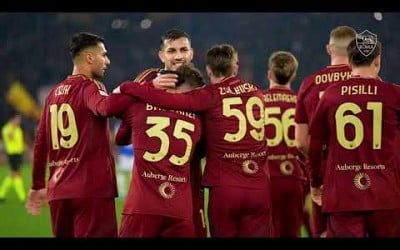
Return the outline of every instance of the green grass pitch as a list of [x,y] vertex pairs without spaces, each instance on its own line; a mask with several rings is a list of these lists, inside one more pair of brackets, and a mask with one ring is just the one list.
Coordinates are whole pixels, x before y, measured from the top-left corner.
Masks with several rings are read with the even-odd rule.
[[[5,201],[0,203],[0,237],[42,237],[53,237],[51,229],[49,210],[47,204],[43,209],[41,215],[35,217],[26,213],[25,205],[19,202],[13,189],[10,188]],[[26,165],[22,168],[23,172],[25,189],[26,189],[27,193],[31,184],[31,174],[32,168]],[[123,201],[119,199],[116,199],[116,211],[118,224],[121,220],[121,213]],[[5,165],[0,165],[0,185],[5,176],[9,174],[9,168]],[[205,207],[206,209],[205,214],[207,214],[208,194],[208,190],[205,190]],[[308,237],[303,227],[302,233],[302,237]],[[208,224],[207,219],[206,222]]]

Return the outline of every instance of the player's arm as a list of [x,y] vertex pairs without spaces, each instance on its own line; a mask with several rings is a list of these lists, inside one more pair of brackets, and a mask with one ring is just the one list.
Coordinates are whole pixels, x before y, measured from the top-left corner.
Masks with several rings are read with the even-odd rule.
[[45,180],[47,162],[48,152],[47,153],[48,148],[47,144],[46,131],[50,131],[50,129],[47,129],[46,118],[49,112],[47,104],[45,106],[44,111],[39,122],[39,123],[35,138],[33,156],[32,184],[31,189],[36,190],[42,189],[46,187],[46,178]]
[[32,180],[32,184],[31,188],[28,193],[26,205],[26,209],[29,214],[34,215],[40,215],[42,206],[47,202],[47,192],[45,176],[46,175],[47,157],[47,151],[46,128],[47,104],[44,110],[45,110],[40,119],[39,126],[36,135],[35,139],[33,161]]
[[296,147],[300,150],[298,151],[302,152],[306,157],[308,153],[310,140],[309,135],[308,117],[306,111],[304,103],[302,96],[302,92],[299,92],[296,104],[295,119],[296,124],[295,125],[295,137]]
[[322,205],[322,180],[323,178],[321,174],[322,151],[323,145],[323,141],[319,138],[312,136],[311,135],[310,142],[309,154],[310,172],[310,188],[311,196],[312,200],[320,206]]
[[310,141],[309,131],[309,127],[308,124],[304,123],[296,123],[295,126],[295,136],[296,146],[301,153],[305,156],[309,155],[308,154]]
[[327,135],[325,130],[327,126],[327,119],[326,115],[324,102],[321,101],[317,107],[317,108],[310,124],[310,131],[309,129],[310,137],[309,154],[310,172],[310,176],[311,194],[313,201],[320,205],[322,204],[322,190],[323,178],[321,170],[321,165],[323,157],[322,154],[323,150],[323,146],[326,141]]
[[106,117],[115,116],[119,117],[134,100],[133,98],[127,95],[119,94],[112,94],[108,95],[104,85],[90,81],[88,81],[85,86],[83,93],[83,97],[86,105],[95,115]]
[[213,97],[214,95],[210,89],[206,87],[198,89],[193,90],[185,93],[169,93],[162,89],[158,89],[154,88],[151,82],[146,82],[139,84],[132,82],[128,81],[121,84],[119,90],[123,93],[131,96],[136,97],[141,100],[152,104],[161,108],[170,109],[177,109],[181,110],[199,112],[204,111],[212,106],[214,98]]
[[115,143],[120,146],[127,145],[131,144],[131,127],[124,121],[122,121],[120,126],[116,134],[115,139]]

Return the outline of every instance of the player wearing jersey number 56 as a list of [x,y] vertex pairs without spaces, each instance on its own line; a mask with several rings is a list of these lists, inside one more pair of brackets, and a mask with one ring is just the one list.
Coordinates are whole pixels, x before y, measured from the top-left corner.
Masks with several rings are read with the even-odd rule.
[[[35,140],[34,151],[32,185],[28,198],[27,207],[28,212],[35,215],[40,214],[42,205],[49,201],[53,234],[57,237],[117,237],[117,227],[115,209],[115,198],[117,194],[115,171],[115,166],[109,139],[110,135],[108,119],[102,116],[104,112],[102,104],[107,97],[105,86],[96,80],[102,78],[107,67],[110,63],[104,43],[104,39],[91,33],[78,33],[71,38],[70,47],[74,66],[72,74],[58,84],[52,89],[47,97]],[[45,177],[47,165],[50,169],[47,190]]]
[[268,165],[271,176],[272,210],[272,216],[274,224],[274,237],[299,237],[303,217],[304,197],[304,190],[306,177],[303,169],[298,160],[300,152],[296,148],[294,137],[294,129],[295,125],[294,120],[296,101],[296,94],[291,88],[291,83],[296,74],[298,66],[298,62],[294,55],[289,52],[283,51],[279,51],[272,53],[269,59],[269,68],[268,73],[269,85],[269,89],[264,91],[265,111],[265,119],[266,123],[265,132],[267,142],[268,154]]
[[[178,108],[182,110],[203,112],[205,117],[206,164],[203,180],[203,186],[210,187],[209,216],[211,237],[262,237],[271,236],[272,230],[270,194],[270,180],[269,173],[266,163],[266,144],[264,130],[264,105],[262,91],[255,85],[237,78],[238,68],[238,53],[230,44],[214,45],[207,53],[207,73],[212,83],[200,89],[181,94],[175,94],[167,93],[163,90],[153,88],[147,84],[133,84],[129,82],[123,83],[120,87],[121,92],[126,93],[163,108],[173,109]],[[153,82],[163,82],[168,85],[168,79],[173,77],[169,73],[156,78]],[[172,87],[175,82],[171,79]]]
[[[368,31],[357,35],[357,40],[353,40],[348,47],[349,62],[352,68],[352,75],[350,79],[332,84],[325,92],[318,105],[310,125],[310,141],[311,187],[317,191],[311,193],[322,193],[322,202],[320,195],[313,195],[313,200],[322,205],[323,212],[327,213],[327,237],[400,237],[400,190],[397,159],[398,149],[396,143],[400,113],[400,87],[394,84],[380,80],[378,74],[381,64],[381,43]],[[321,178],[321,160],[322,146],[325,142],[329,148],[325,173]]]

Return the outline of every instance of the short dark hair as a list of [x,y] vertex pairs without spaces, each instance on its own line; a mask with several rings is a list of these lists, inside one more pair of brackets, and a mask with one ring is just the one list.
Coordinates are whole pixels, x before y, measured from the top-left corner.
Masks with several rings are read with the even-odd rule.
[[238,53],[232,45],[228,44],[221,44],[219,45],[215,45],[208,50],[207,52],[206,65],[209,66],[214,75],[217,77],[225,76],[226,77],[232,75],[234,70],[234,65],[238,63]]
[[356,39],[352,40],[347,48],[349,63],[353,66],[370,66],[374,59],[380,55],[381,55],[382,46],[380,42],[376,39],[376,44],[371,53],[366,56],[362,52],[357,44],[357,40],[358,39],[359,42],[362,42],[361,37],[357,36],[357,37]]
[[73,35],[70,41],[69,48],[72,58],[74,58],[83,50],[90,47],[96,46],[100,43],[104,43],[104,38],[92,33],[88,32],[81,32]]
[[169,30],[168,30],[162,35],[160,43],[160,48],[162,49],[166,40],[175,40],[183,37],[186,38],[191,42],[191,37],[185,32],[181,30],[177,29],[171,29]]
[[203,77],[199,69],[198,69],[192,64],[183,64],[176,70],[177,72],[184,80],[183,84],[187,84],[191,86],[192,87],[197,88],[202,86],[206,84]]

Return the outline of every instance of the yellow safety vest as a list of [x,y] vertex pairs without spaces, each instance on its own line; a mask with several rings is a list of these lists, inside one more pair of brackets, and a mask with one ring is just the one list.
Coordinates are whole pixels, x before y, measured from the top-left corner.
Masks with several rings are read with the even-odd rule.
[[23,132],[21,127],[19,126],[15,127],[14,125],[9,122],[3,126],[2,131],[2,137],[6,152],[9,155],[18,154],[22,154],[24,150],[24,145]]

